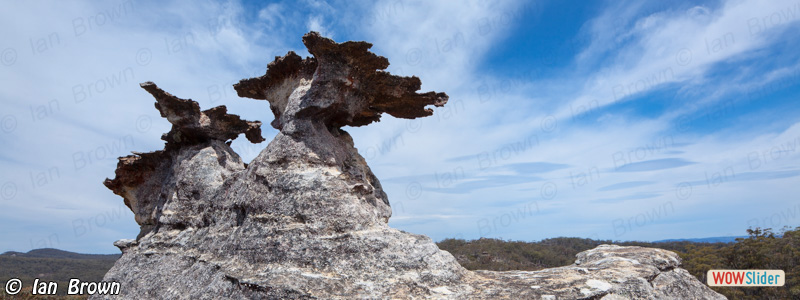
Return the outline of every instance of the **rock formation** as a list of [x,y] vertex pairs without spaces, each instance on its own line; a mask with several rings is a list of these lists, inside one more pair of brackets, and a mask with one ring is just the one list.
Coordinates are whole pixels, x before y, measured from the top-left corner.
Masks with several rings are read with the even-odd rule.
[[114,242],[124,253],[103,280],[121,282],[122,297],[200,299],[214,298],[303,299],[369,298],[536,299],[658,299],[722,298],[679,267],[680,257],[666,250],[605,245],[579,254],[575,265],[533,272],[471,272],[461,267],[452,255],[439,249],[430,238],[393,229],[386,224],[391,215],[388,197],[342,126],[362,126],[379,120],[382,112],[400,118],[424,117],[434,113],[428,106],[444,106],[448,98],[444,93],[417,93],[421,81],[415,77],[397,77],[383,71],[388,65],[387,59],[367,51],[372,45],[365,42],[336,43],[313,32],[302,38],[312,57],[302,59],[292,51],[269,64],[265,76],[243,80],[234,86],[240,96],[268,101],[275,118],[271,125],[281,131],[251,163],[245,164],[227,142],[243,132],[251,142],[261,142],[259,122],[249,122],[227,113],[224,105],[201,112],[198,104],[166,93],[150,82],[141,85],[157,99],[156,107],[174,127],[164,136],[165,150],[120,157],[115,179],[105,181],[106,186],[124,199],[142,230],[136,239]]

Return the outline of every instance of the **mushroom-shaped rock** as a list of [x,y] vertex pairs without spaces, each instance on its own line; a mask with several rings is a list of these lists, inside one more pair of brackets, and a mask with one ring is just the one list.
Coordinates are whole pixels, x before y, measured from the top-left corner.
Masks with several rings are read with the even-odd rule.
[[275,115],[274,127],[280,129],[271,142],[246,166],[225,142],[244,132],[251,141],[260,141],[257,122],[247,122],[225,112],[224,106],[201,112],[197,103],[175,97],[146,82],[143,87],[157,98],[156,108],[173,124],[172,130],[162,138],[168,142],[164,150],[120,158],[116,179],[105,182],[133,210],[142,229],[136,240],[122,240],[115,244],[124,253],[103,279],[121,283],[120,297],[267,299],[694,299],[717,299],[722,298],[679,267],[679,257],[669,251],[632,247],[604,246],[579,254],[574,265],[532,272],[472,272],[464,269],[450,253],[440,250],[430,238],[390,228],[388,222],[392,212],[386,193],[342,126],[361,126],[377,121],[384,112],[399,118],[414,118],[432,115],[428,105],[441,106],[448,100],[444,93],[416,93],[421,83],[416,77],[397,77],[383,71],[388,65],[387,59],[368,52],[371,45],[365,42],[336,43],[313,32],[302,38],[313,57],[303,59],[291,52],[270,63],[264,76],[240,81],[235,87],[240,96],[268,100]]
[[270,101],[271,109],[275,116],[272,126],[281,130],[290,120],[301,119],[320,121],[330,128],[338,128],[344,126],[362,126],[379,120],[382,113],[387,113],[395,117],[410,119],[432,115],[433,111],[425,106],[432,105],[442,107],[449,99],[445,93],[428,92],[421,94],[417,93],[421,85],[419,78],[396,76],[384,71],[389,65],[388,59],[368,51],[373,45],[366,42],[351,42],[337,43],[314,32],[310,32],[303,37],[303,42],[314,57],[302,59],[292,51],[282,57],[278,57],[269,65],[266,74],[260,77],[243,80],[234,86],[239,96]]
[[[147,153],[135,152],[131,155],[119,158],[114,180],[106,179],[103,185],[124,198],[124,202],[133,212],[142,229],[140,236],[159,226],[159,217],[168,221],[169,217],[159,210],[172,200],[176,203],[189,198],[183,196],[200,197],[214,192],[219,176],[244,168],[244,164],[226,143],[244,132],[249,141],[256,143],[263,141],[259,121],[244,121],[238,115],[228,114],[225,105],[201,111],[198,103],[189,99],[181,99],[164,91],[151,82],[145,82],[140,86],[156,98],[155,106],[166,119],[173,125],[170,131],[161,137],[166,141],[165,149]],[[174,196],[168,191],[177,191],[183,174],[175,174],[180,167],[193,169],[196,180],[181,190],[195,192]],[[210,153],[210,155],[198,155],[198,153]],[[193,223],[184,220],[178,223]]]

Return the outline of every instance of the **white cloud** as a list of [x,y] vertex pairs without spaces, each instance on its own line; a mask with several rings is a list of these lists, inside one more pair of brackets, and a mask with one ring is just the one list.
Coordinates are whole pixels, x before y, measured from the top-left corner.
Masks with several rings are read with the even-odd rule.
[[[695,231],[701,223],[712,236],[734,226],[738,235],[750,219],[770,215],[789,204],[786,195],[797,192],[792,178],[757,180],[800,167],[800,159],[794,150],[774,153],[773,147],[789,149],[800,132],[800,125],[777,128],[754,123],[752,131],[710,135],[675,132],[674,120],[738,93],[796,76],[799,65],[787,65],[765,70],[748,69],[729,76],[734,83],[715,84],[706,73],[715,65],[763,55],[759,50],[770,47],[797,22],[790,15],[797,2],[726,2],[721,5],[655,9],[634,3],[621,3],[586,23],[582,33],[591,41],[564,76],[539,80],[526,74],[511,79],[490,77],[476,66],[491,53],[493,45],[510,36],[513,25],[540,14],[540,6],[511,2],[384,1],[351,9],[314,0],[302,4],[312,12],[304,16],[278,2],[251,11],[235,2],[198,4],[121,2],[131,6],[125,14],[120,4],[64,3],[39,8],[16,2],[0,12],[2,98],[0,149],[3,227],[12,229],[0,241],[0,250],[47,246],[86,252],[114,252],[112,240],[133,237],[139,230],[127,211],[119,212],[121,199],[102,187],[102,179],[113,176],[117,156],[162,148],[159,135],[170,127],[152,107],[153,99],[136,85],[150,79],[178,97],[195,99],[204,108],[225,104],[232,113],[268,124],[272,117],[266,102],[238,98],[230,85],[242,78],[262,75],[268,62],[292,49],[302,54],[300,35],[289,31],[317,30],[338,40],[366,40],[374,44],[373,52],[390,58],[390,73],[420,76],[423,91],[447,91],[451,101],[431,117],[410,121],[384,116],[382,122],[361,128],[347,128],[360,151],[383,183],[394,209],[393,226],[436,238],[492,236],[530,240],[561,235],[629,239],[666,238]],[[576,108],[596,100],[600,107],[613,103],[616,86],[634,85],[622,94],[639,95],[671,83],[684,86],[680,93],[697,93],[697,105],[691,103],[654,119],[637,119],[613,110],[586,126],[570,122]],[[488,181],[516,174],[505,165],[535,162],[562,164],[566,167],[535,174],[543,180],[489,187]],[[614,172],[620,163],[679,158],[696,164],[650,172]],[[731,169],[740,177],[712,187],[695,184],[686,200],[677,198],[681,182],[702,182],[707,175]],[[669,213],[619,234],[618,220],[626,221],[654,210]],[[246,161],[253,158],[267,144],[251,145],[240,138],[232,145]],[[705,42],[730,34],[735,42],[710,54]],[[652,184],[598,192],[603,187],[636,180]],[[444,193],[460,184],[477,185],[470,193]],[[727,220],[719,226],[694,220],[710,217]],[[48,178],[44,184],[31,183],[30,176]],[[78,234],[93,221],[92,233]],[[257,17],[259,21],[250,25],[244,16]],[[42,51],[30,50],[42,39]],[[276,133],[264,127],[267,140]],[[635,85],[650,78],[652,84]]]
[[309,31],[315,31],[319,33],[323,36],[325,36],[331,38],[335,38],[331,33],[323,24],[324,22],[322,17],[320,16],[309,17],[307,24],[307,27]]
[[[698,102],[717,100],[737,90],[736,85],[706,85],[705,74],[712,65],[748,55],[775,42],[776,34],[751,35],[747,20],[789,7],[791,3],[772,3],[767,6],[756,3],[730,2],[720,7],[693,7],[678,10],[660,9],[637,19],[643,7],[627,3],[606,12],[585,27],[593,41],[576,61],[576,70],[583,70],[554,85],[551,80],[510,82],[481,76],[471,62],[479,58],[504,31],[481,36],[476,24],[504,10],[474,10],[477,6],[439,8],[435,3],[419,10],[403,9],[401,14],[386,18],[371,30],[378,52],[390,58],[394,72],[419,75],[425,85],[451,93],[451,100],[464,100],[465,107],[444,121],[431,118],[410,122],[389,120],[375,126],[394,128],[394,133],[382,136],[369,129],[355,129],[358,148],[393,150],[367,159],[382,179],[392,174],[417,177],[385,184],[393,203],[401,203],[407,215],[423,215],[449,210],[458,215],[475,215],[472,220],[409,224],[408,230],[427,233],[440,238],[452,233],[450,226],[460,229],[463,236],[473,238],[480,234],[481,219],[500,217],[520,206],[500,204],[510,199],[528,199],[550,209],[550,214],[537,216],[494,232],[506,238],[533,239],[562,235],[633,239],[654,239],[654,232],[669,232],[670,220],[684,219],[699,212],[711,215],[718,197],[729,196],[738,203],[763,196],[760,191],[742,191],[740,186],[724,183],[709,192],[696,185],[690,204],[678,197],[681,182],[698,180],[733,165],[742,172],[747,153],[761,144],[729,139],[712,140],[676,131],[672,124],[676,118],[701,109],[702,105],[670,112],[653,120],[636,120],[623,113],[607,114],[589,128],[569,126],[574,108],[598,100],[598,109],[629,96],[641,95],[670,83],[679,83],[719,91],[715,96]],[[474,191],[468,194],[436,193],[442,186],[441,176],[460,176],[457,183],[465,183],[487,174],[480,164],[500,165],[533,161],[569,164],[570,168],[549,173],[545,181]],[[614,173],[617,164],[641,162],[660,159],[682,159],[696,164],[652,172]],[[670,208],[670,216],[647,222],[620,235],[614,221],[636,217],[645,211]],[[597,188],[617,183],[643,180],[654,181],[654,185],[598,194]],[[437,43],[461,33],[468,47],[443,54],[437,51]],[[705,47],[705,40],[725,36],[729,31],[736,36],[736,43],[716,53]],[[794,67],[772,71],[765,77],[757,73],[743,74],[740,79],[744,82],[767,77],[761,84],[790,75]],[[521,142],[532,136],[538,137],[538,145],[518,153],[505,146]],[[548,181],[558,187],[554,200],[542,199],[541,190]],[[464,17],[452,23],[436,23],[444,10]],[[417,183],[426,187],[421,194],[411,197],[406,193]],[[615,203],[599,203],[595,200],[614,197],[631,199]],[[791,23],[787,21],[770,28],[773,33],[786,30]],[[485,82],[491,97],[475,89],[476,82]],[[454,162],[442,161],[443,157],[466,156],[475,158]],[[746,136],[757,139],[771,134],[756,130]],[[557,129],[551,132],[542,129],[554,119]],[[588,72],[584,64],[593,65],[600,61],[599,69]],[[797,161],[787,159],[780,165],[798,167]],[[380,12],[394,12],[384,4],[375,7]],[[646,200],[633,199],[637,193],[648,193]],[[409,130],[410,124],[421,124],[420,131]],[[530,232],[528,225],[549,230]],[[567,225],[585,220],[593,225]],[[618,17],[633,20],[629,23],[614,20]],[[524,104],[543,102],[540,108]],[[553,224],[562,224],[559,230],[550,230]],[[789,192],[784,182],[780,195]],[[399,24],[420,24],[409,28]],[[764,210],[747,205],[754,212]],[[580,184],[583,173],[589,177]],[[492,209],[481,208],[481,204],[489,205]]]
[[[636,12],[640,7],[635,5],[621,4],[615,9],[610,9],[590,23],[585,34],[596,38],[579,56],[576,64],[588,63],[589,58],[609,57],[613,62],[587,78],[589,84],[568,100],[573,105],[580,105],[596,99],[603,106],[623,101],[628,97],[654,90],[670,83],[682,83],[701,89],[707,71],[713,66],[741,56],[764,55],[753,52],[774,43],[781,37],[781,33],[800,20],[800,14],[794,14],[800,7],[796,1],[776,1],[765,3],[746,1],[727,1],[718,8],[694,7],[683,10],[672,10],[660,11],[635,19]],[[738,85],[733,83],[726,86],[715,86],[714,89],[725,88],[720,93],[728,93],[727,88],[734,88]],[[556,114],[561,119],[569,114],[565,107]],[[618,26],[626,24],[623,20],[636,19],[632,26]],[[682,110],[672,116],[690,112]],[[746,76],[746,81],[752,80],[754,76]]]
[[274,26],[283,21],[283,5],[279,3],[270,3],[260,10],[258,14],[259,20],[267,22],[268,26]]
[[[152,4],[128,1],[108,4],[71,3],[36,7],[18,3],[0,13],[4,41],[0,48],[16,52],[14,63],[5,60],[0,72],[5,88],[0,91],[2,117],[9,121],[1,134],[3,167],[0,182],[8,187],[8,193],[2,199],[7,209],[1,213],[5,228],[15,221],[30,229],[5,232],[0,248],[15,250],[44,239],[53,247],[79,251],[114,252],[113,240],[133,236],[138,230],[128,211],[103,219],[97,217],[113,211],[117,214],[121,199],[102,186],[102,179],[113,176],[117,157],[133,152],[161,149],[160,133],[168,131],[169,125],[153,108],[151,96],[138,87],[138,83],[150,80],[177,96],[197,100],[203,108],[224,104],[247,119],[265,119],[271,115],[265,103],[237,99],[231,86],[239,79],[262,74],[266,64],[276,53],[251,40],[254,30],[242,25],[238,16],[243,11],[236,3],[220,4],[206,3],[184,6],[174,3]],[[93,222],[91,234],[79,234]],[[103,239],[101,248],[87,239]]]

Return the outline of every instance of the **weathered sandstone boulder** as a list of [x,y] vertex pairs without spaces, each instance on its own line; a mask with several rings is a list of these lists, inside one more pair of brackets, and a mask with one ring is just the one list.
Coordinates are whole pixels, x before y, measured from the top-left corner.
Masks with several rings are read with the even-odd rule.
[[252,142],[261,142],[260,122],[249,122],[227,113],[224,106],[201,111],[197,102],[176,98],[149,82],[141,85],[157,99],[156,107],[173,126],[162,138],[167,142],[164,150],[121,157],[114,180],[106,180],[106,186],[124,199],[142,230],[137,238],[115,242],[124,253],[104,279],[121,282],[123,298],[215,299],[220,298],[280,299],[425,298],[478,299],[723,299],[679,267],[679,256],[664,250],[604,245],[579,254],[575,265],[532,272],[470,272],[459,265],[452,255],[439,249],[430,238],[387,227],[391,212],[388,197],[342,126],[362,126],[379,120],[382,112],[400,118],[424,117],[434,113],[428,106],[443,106],[449,98],[443,93],[419,93],[419,78],[394,76],[384,71],[389,61],[368,51],[371,45],[365,42],[336,43],[313,32],[302,37],[313,57],[303,59],[292,52],[271,62],[264,76],[243,80],[234,86],[240,96],[268,101],[275,118],[271,125],[281,131],[253,161],[246,165],[228,144],[242,132]]

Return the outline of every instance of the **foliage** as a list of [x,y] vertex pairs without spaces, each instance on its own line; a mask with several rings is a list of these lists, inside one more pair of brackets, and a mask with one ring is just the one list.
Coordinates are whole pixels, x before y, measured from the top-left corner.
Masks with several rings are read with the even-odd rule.
[[716,291],[731,299],[800,299],[800,226],[793,230],[785,227],[780,234],[775,234],[771,228],[756,228],[747,230],[748,238],[740,238],[734,243],[696,243],[684,241],[661,242],[657,243],[596,241],[589,239],[559,237],[535,242],[507,241],[483,238],[476,240],[468,241],[457,239],[446,239],[438,243],[440,248],[450,252],[466,268],[472,270],[536,270],[573,264],[577,253],[594,248],[602,244],[612,244],[658,248],[673,251],[680,255],[683,261],[681,266],[702,282],[707,283],[707,272],[712,269],[778,269],[786,272],[786,284],[782,287],[711,287]]
[[[536,270],[573,264],[577,253],[594,248],[602,244],[612,244],[659,248],[676,252],[681,256],[683,268],[706,284],[708,269],[780,269],[786,273],[786,284],[782,287],[711,287],[731,299],[800,299],[800,226],[794,229],[784,228],[777,234],[770,228],[747,229],[748,237],[739,239],[734,243],[698,243],[679,241],[653,243],[643,242],[617,242],[563,237],[547,239],[537,242],[507,241],[485,238],[469,241],[457,239],[446,239],[438,243],[439,247],[453,254],[464,267],[471,270]],[[52,249],[40,249],[25,253],[7,253],[0,256],[0,282],[4,283],[11,278],[20,278],[27,288],[17,295],[12,297],[5,294],[0,286],[0,293],[9,299],[41,299],[29,294],[34,277],[44,281],[58,281],[59,295],[64,295],[70,278],[79,278],[83,281],[100,281],[105,273],[111,268],[119,255],[84,255]],[[81,299],[86,297],[70,297],[66,299]]]
[[471,270],[494,270],[498,271],[515,270],[538,270],[554,266],[568,265],[573,262],[577,253],[598,246],[601,242],[588,239],[560,237],[533,243],[482,238],[478,240],[468,241],[453,239],[446,239],[438,243],[439,247],[452,253],[464,267]]

